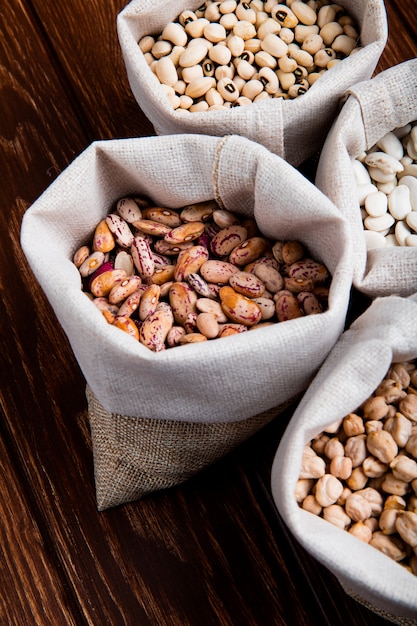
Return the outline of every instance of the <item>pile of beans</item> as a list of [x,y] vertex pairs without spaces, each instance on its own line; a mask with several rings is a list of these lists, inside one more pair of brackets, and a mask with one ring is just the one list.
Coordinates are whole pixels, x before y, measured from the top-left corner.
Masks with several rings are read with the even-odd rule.
[[367,250],[389,246],[417,246],[417,123],[414,122],[388,133],[369,150],[352,161],[357,184],[358,198],[361,207]]
[[157,352],[169,347],[223,337],[267,325],[321,312],[327,308],[330,274],[323,264],[311,258],[302,244],[296,241],[272,241],[261,234],[254,219],[243,219],[231,212],[220,208],[215,201],[202,202],[176,210],[154,206],[144,198],[120,198],[113,213],[108,214],[96,227],[91,244],[81,246],[74,254],[73,261],[81,275],[83,289],[102,312],[109,323],[126,332],[151,350]]
[[282,0],[252,0],[245,2],[235,0],[207,1],[198,9],[184,11],[157,35],[148,34],[140,39],[139,46],[150,67],[162,85],[173,108],[192,112],[223,109],[233,106],[243,106],[264,98],[295,98],[305,93],[324,72],[359,48],[359,35],[357,25],[341,6],[326,0]]
[[341,421],[330,426],[306,445],[303,456],[301,473],[296,488],[296,500],[302,508],[321,517],[373,546],[417,575],[417,362],[392,363],[385,377],[373,394],[355,412],[348,415]]

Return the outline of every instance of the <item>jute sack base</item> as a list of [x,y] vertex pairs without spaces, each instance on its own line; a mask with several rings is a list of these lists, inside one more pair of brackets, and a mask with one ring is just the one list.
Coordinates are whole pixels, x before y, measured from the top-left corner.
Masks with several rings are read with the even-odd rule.
[[340,0],[339,4],[354,18],[360,29],[361,48],[326,72],[304,95],[293,100],[280,98],[266,99],[249,105],[223,110],[190,113],[181,109],[173,110],[161,85],[149,66],[137,43],[145,35],[161,33],[167,23],[174,20],[184,10],[194,10],[201,6],[201,0],[177,0],[167,3],[163,0],[132,0],[118,16],[117,25],[119,40],[132,92],[141,109],[153,125],[157,134],[200,133],[218,136],[233,134],[244,136],[263,145],[272,152],[281,156],[292,165],[297,166],[314,154],[321,148],[327,132],[338,113],[341,99],[345,91],[353,84],[371,77],[387,40],[387,20],[383,0]]
[[301,545],[336,576],[347,593],[378,614],[396,623],[417,626],[417,577],[385,554],[322,518],[301,508],[295,499],[295,490],[300,471],[304,446],[323,430],[357,409],[372,394],[386,374],[392,362],[410,361],[417,358],[417,293],[407,298],[393,296],[376,299],[366,311],[352,323],[349,329],[345,331],[328,356],[298,405],[280,442],[273,462],[271,483],[274,501],[284,521]]
[[149,493],[178,485],[221,458],[267,424],[291,405],[291,401],[247,419],[235,422],[205,423],[173,421],[126,416],[111,413],[105,410],[88,386],[86,392],[88,404],[88,413],[92,436],[97,508],[101,510],[139,499]]
[[360,209],[357,197],[356,186],[351,160],[369,149],[388,132],[407,124],[417,119],[417,59],[412,59],[384,71],[372,79],[352,86],[346,93],[346,101],[324,144],[317,169],[316,184],[332,201],[348,220],[351,231],[354,248],[354,269],[353,284],[358,290],[372,298],[394,294],[407,296],[417,291],[417,247],[402,246],[373,249],[367,252]]

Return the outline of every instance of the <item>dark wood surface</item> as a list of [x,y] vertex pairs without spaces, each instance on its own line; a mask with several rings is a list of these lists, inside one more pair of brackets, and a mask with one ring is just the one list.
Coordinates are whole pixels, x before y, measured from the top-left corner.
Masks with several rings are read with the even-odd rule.
[[[125,6],[126,0],[98,0],[58,2],[51,0],[5,0],[0,5],[0,239],[1,340],[0,363],[0,626],[38,625],[225,626],[361,625],[382,626],[389,623],[347,597],[334,577],[306,553],[289,534],[277,513],[270,494],[270,469],[277,445],[290,415],[284,415],[224,459],[180,487],[151,495],[140,501],[99,513],[96,508],[90,435],[87,416],[84,381],[65,336],[27,264],[19,244],[21,218],[27,208],[92,140],[152,135],[152,126],[140,111],[129,88],[116,34],[116,16]],[[378,66],[378,71],[417,55],[417,29],[415,0],[386,0],[390,38]]]

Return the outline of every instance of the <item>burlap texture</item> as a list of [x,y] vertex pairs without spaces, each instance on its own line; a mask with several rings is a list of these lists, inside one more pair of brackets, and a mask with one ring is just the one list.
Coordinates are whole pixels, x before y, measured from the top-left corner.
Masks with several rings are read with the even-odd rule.
[[331,571],[339,580],[348,593],[388,619],[395,618],[399,624],[417,624],[417,577],[379,551],[323,519],[300,508],[293,495],[300,470],[304,445],[325,428],[357,409],[374,391],[385,375],[392,361],[399,362],[417,358],[417,293],[407,298],[392,296],[376,299],[340,338],[322,366],[298,405],[279,444],[273,464],[271,481],[274,500],[287,526],[304,548]]
[[247,439],[290,406],[291,400],[276,408],[237,422],[222,422],[214,424],[173,421],[132,417],[110,413],[104,409],[87,385],[88,414],[92,436],[97,507],[101,510],[138,499],[149,493],[177,485],[185,481],[204,468],[218,460]]
[[317,169],[316,184],[334,203],[349,221],[354,249],[354,270],[353,283],[358,290],[371,297],[386,296],[392,294],[407,296],[417,291],[417,248],[407,247],[389,247],[367,251],[365,241],[359,204],[357,198],[355,179],[351,165],[351,160],[370,148],[388,132],[417,119],[417,59],[412,59],[382,72],[372,79],[353,86],[346,93],[347,99],[324,144]]
[[340,100],[346,90],[353,84],[371,77],[387,40],[387,20],[383,0],[340,0],[340,4],[354,17],[360,28],[362,48],[325,73],[303,96],[293,100],[274,99],[261,101],[244,107],[235,107],[227,111],[218,111],[195,113],[172,109],[156,77],[150,69],[138,45],[139,38],[149,34],[159,34],[168,22],[175,19],[185,9],[195,9],[201,5],[200,0],[176,0],[168,4],[164,1],[132,0],[118,16],[117,25],[119,40],[131,89],[141,109],[152,123],[157,134],[198,133],[221,136],[228,134],[238,134],[258,142],[296,166],[315,153],[322,145],[328,131],[339,110]]

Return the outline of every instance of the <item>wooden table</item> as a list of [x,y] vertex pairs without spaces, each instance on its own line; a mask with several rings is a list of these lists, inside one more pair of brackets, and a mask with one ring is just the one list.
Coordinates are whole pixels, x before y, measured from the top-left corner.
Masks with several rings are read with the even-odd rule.
[[[182,486],[99,514],[96,508],[90,435],[86,409],[85,383],[67,341],[51,309],[29,269],[19,244],[21,218],[29,206],[71,161],[94,140],[153,134],[153,129],[136,104],[127,81],[116,32],[116,18],[127,0],[99,0],[59,2],[48,0],[2,1],[0,11],[0,207],[1,308],[0,535],[0,626],[50,625],[212,626],[381,625],[388,623],[347,597],[334,577],[311,557],[292,539],[275,510],[269,487],[271,463],[289,415],[277,420],[226,458]],[[417,55],[417,29],[414,0],[386,0],[390,37],[377,71]]]

